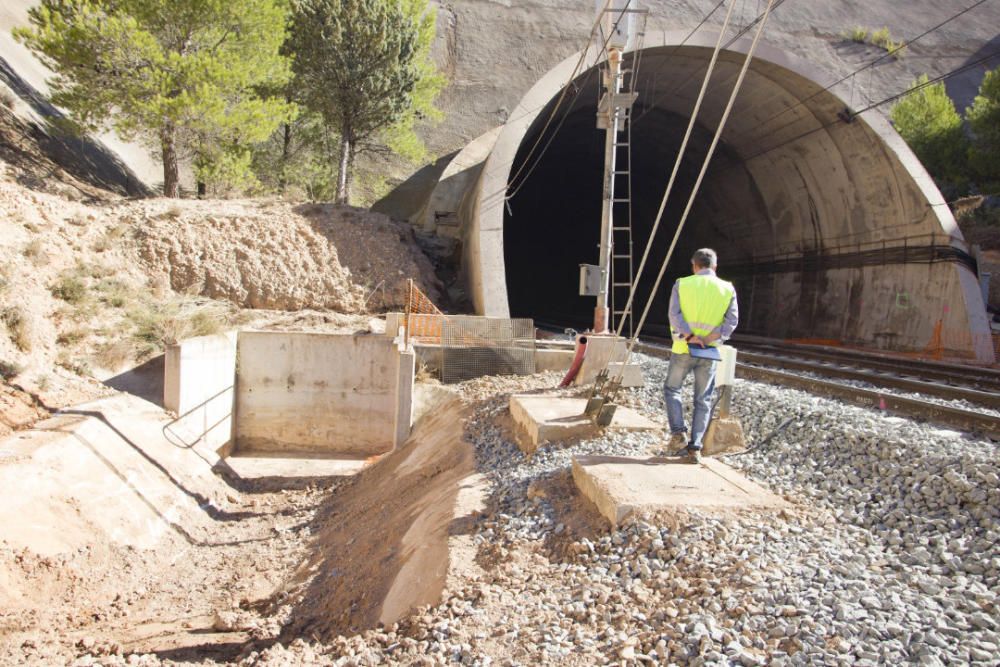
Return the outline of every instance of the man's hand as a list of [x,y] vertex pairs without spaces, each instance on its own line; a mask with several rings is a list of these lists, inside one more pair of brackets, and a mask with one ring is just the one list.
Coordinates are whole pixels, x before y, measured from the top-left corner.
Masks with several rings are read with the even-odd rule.
[[688,345],[696,345],[703,348],[707,346],[706,340],[699,336],[692,334],[687,339]]
[[721,334],[718,332],[713,332],[706,336],[701,339],[705,344],[710,344],[715,342],[721,339]]

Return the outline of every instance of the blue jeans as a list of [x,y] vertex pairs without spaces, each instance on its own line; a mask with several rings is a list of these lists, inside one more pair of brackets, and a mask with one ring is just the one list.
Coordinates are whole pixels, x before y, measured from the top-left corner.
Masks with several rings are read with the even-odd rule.
[[687,430],[684,417],[684,410],[681,398],[681,389],[688,374],[694,370],[694,406],[690,441],[688,447],[695,450],[702,450],[702,440],[707,429],[710,416],[712,398],[715,386],[716,361],[708,359],[697,359],[688,354],[671,354],[667,377],[664,387],[668,423],[672,434],[683,433]]

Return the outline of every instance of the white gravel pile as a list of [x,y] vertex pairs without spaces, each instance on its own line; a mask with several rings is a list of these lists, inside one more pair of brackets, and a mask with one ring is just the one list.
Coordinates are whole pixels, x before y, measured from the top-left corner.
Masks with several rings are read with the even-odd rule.
[[[558,378],[552,374],[530,378],[484,378],[463,384],[461,391],[476,408],[466,434],[475,443],[479,469],[492,483],[490,507],[474,526],[480,573],[466,578],[437,608],[422,609],[406,623],[317,647],[300,641],[252,655],[247,663],[302,664],[321,656],[337,664],[566,664],[790,665],[807,664],[996,664],[1000,653],[1000,514],[997,445],[902,419],[891,418],[796,391],[748,382],[737,383],[734,406],[754,449],[726,460],[792,501],[795,509],[769,514],[753,512],[725,516],[694,512],[669,519],[643,517],[614,531],[595,519],[572,490],[566,471],[574,454],[648,455],[662,448],[662,434],[616,434],[579,442],[567,448],[545,448],[529,459],[520,453],[502,426],[509,393],[554,386]],[[623,402],[663,421],[661,389],[666,363],[642,356],[647,387],[629,392]]]

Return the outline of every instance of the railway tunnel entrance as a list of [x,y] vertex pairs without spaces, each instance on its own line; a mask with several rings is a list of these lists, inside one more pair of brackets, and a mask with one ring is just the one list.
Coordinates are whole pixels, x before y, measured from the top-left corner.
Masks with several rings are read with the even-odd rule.
[[[890,125],[874,112],[852,118],[846,103],[827,88],[829,78],[799,58],[762,46],[752,65],[652,309],[649,325],[663,332],[671,281],[689,271],[688,259],[695,247],[713,246],[720,254],[720,275],[736,282],[741,304],[741,333],[993,361],[991,337],[971,255],[946,205],[929,176]],[[595,127],[597,76],[593,67],[577,78],[547,132],[541,131],[576,60],[576,55],[550,71],[526,95],[501,131],[473,192],[465,259],[477,311],[485,314],[526,316],[585,327],[592,320],[593,299],[577,296],[578,264],[597,262],[603,161],[603,132]],[[670,34],[661,36],[662,44],[644,49],[635,87],[640,94],[633,111],[631,172],[634,257],[637,267],[711,55],[712,35],[697,36],[682,47]],[[637,295],[637,308],[645,303],[749,45],[738,41],[721,55]]]

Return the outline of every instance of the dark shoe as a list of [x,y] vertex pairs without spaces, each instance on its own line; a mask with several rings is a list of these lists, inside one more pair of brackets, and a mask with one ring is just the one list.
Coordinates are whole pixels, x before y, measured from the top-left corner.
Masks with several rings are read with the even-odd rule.
[[679,450],[684,451],[688,444],[688,438],[686,432],[671,433],[671,435],[665,447],[667,451],[675,453]]
[[697,464],[701,463],[701,455],[700,450],[693,449],[689,447],[686,447],[677,451],[673,454],[675,457],[684,459],[684,462],[688,463]]

